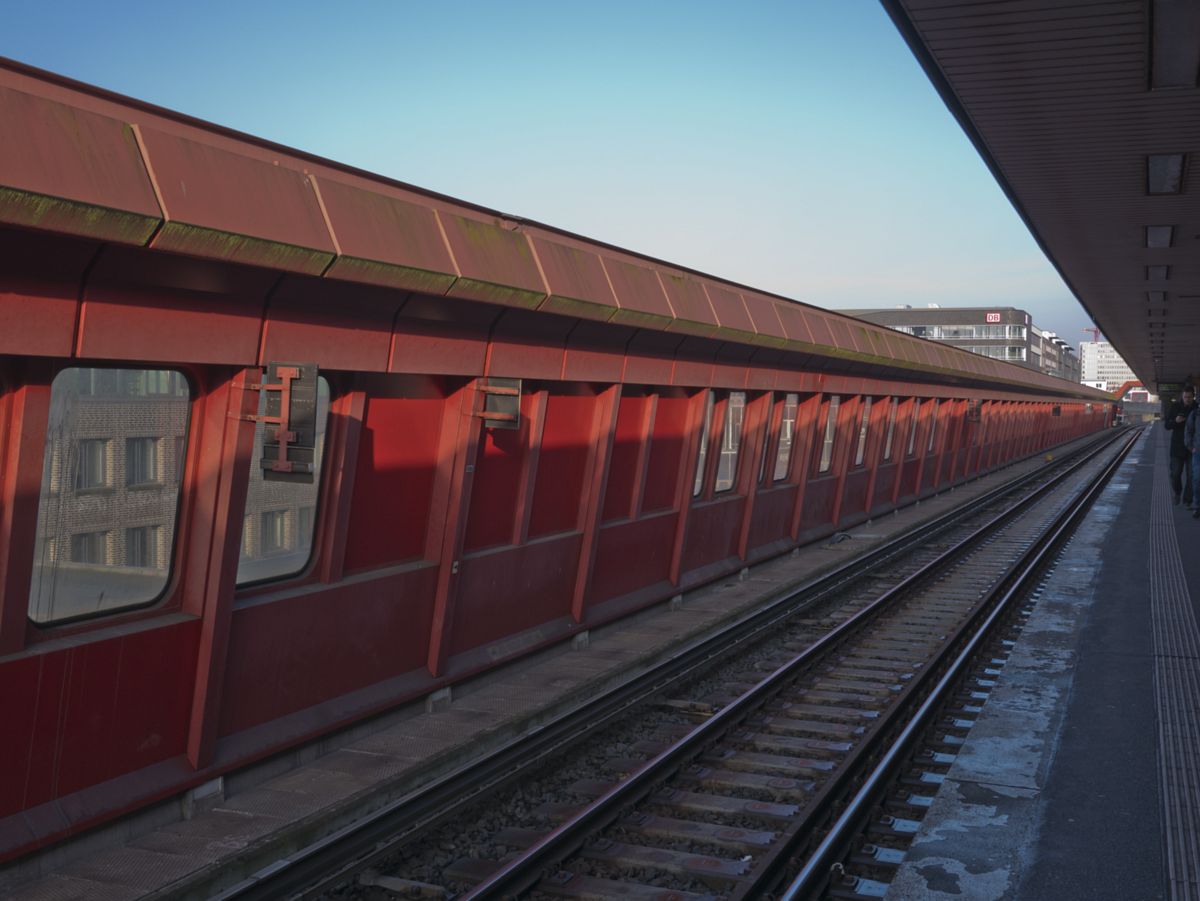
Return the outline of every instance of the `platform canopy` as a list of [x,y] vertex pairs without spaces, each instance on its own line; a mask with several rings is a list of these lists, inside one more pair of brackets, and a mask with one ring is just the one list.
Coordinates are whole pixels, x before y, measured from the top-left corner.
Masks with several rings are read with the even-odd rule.
[[1035,237],[1088,313],[1145,384],[1162,388],[1200,376],[1200,32],[1200,3],[1195,0],[882,0],[940,94],[968,134]]

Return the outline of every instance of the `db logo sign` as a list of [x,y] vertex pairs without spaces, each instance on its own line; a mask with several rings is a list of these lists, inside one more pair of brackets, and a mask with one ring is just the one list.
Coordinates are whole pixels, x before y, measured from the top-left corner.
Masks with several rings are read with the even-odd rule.
[[986,314],[986,323],[1000,323],[1001,319],[1001,314],[997,312],[990,312]]

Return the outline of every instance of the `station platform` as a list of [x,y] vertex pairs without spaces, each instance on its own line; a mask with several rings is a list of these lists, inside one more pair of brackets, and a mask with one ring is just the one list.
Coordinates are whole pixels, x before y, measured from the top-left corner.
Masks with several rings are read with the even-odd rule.
[[[1185,577],[1200,590],[1200,554],[1181,562],[1176,539],[1200,529],[1187,510],[1170,507],[1170,491],[1150,502],[1154,485],[1166,489],[1165,443],[1148,431],[1067,552],[1024,639],[1001,679],[1013,684],[1015,712],[1032,717],[1017,740],[992,701],[970,737],[980,750],[965,752],[933,810],[943,826],[928,826],[894,890],[896,898],[1009,897],[1015,885],[1047,886],[1022,898],[1166,898],[1159,806],[1154,682],[1146,533],[1164,561],[1156,590],[1187,601]],[[212,785],[0,871],[0,896],[27,899],[214,898],[276,861],[432,780],[719,629],[723,623],[1040,463],[1040,455],[844,533],[728,578],[458,687],[223,779]],[[1105,890],[1136,885],[1133,893],[1090,890],[1060,890],[1065,866],[1097,871],[1076,859],[1093,847],[1109,847],[1104,865],[1110,873]],[[1080,654],[1080,644],[1099,640],[1099,652]],[[1024,762],[1024,773],[985,769],[998,767]],[[1020,813],[1004,810],[1001,803],[1024,803]],[[1106,603],[1101,588],[1119,597]],[[1120,777],[1111,789],[1102,776]],[[965,767],[977,760],[975,777]]]
[[1020,901],[1139,901],[1200,898],[1200,643],[1196,608],[1200,593],[1200,523],[1187,507],[1174,505],[1168,478],[1168,433],[1157,423],[1148,427],[1060,557],[1013,652],[931,808],[886,898],[898,901],[1013,899]]

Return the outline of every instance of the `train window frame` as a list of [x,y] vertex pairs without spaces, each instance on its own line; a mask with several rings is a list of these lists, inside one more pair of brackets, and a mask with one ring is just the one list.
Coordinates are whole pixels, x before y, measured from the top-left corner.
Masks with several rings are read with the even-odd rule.
[[833,455],[836,441],[837,419],[841,401],[841,395],[831,395],[827,401],[821,451],[818,459],[817,474],[823,474],[828,472],[832,469]]
[[932,406],[932,411],[930,415],[930,423],[928,439],[926,450],[927,455],[933,453],[935,449],[935,441],[937,433],[938,415],[941,405],[939,399],[935,398],[931,400]]
[[864,466],[870,425],[870,419],[873,402],[873,398],[865,395],[862,399],[862,410],[853,466]]
[[[238,543],[238,572],[235,576],[235,591],[239,593],[264,586],[271,586],[308,577],[316,563],[321,529],[322,496],[326,488],[325,474],[329,443],[329,428],[335,403],[339,396],[336,392],[334,383],[323,374],[318,375],[317,412],[320,425],[315,431],[322,437],[316,453],[319,464],[315,467],[312,497],[287,506],[296,511],[293,533],[298,535],[300,531],[300,509],[312,506],[312,528],[305,557],[301,565],[285,571],[271,573],[258,577],[241,579],[242,567],[248,560],[279,561],[288,558],[287,548],[274,548],[268,553],[261,553],[255,558],[247,554],[247,529],[252,529],[250,547],[254,547],[253,538],[258,536],[260,548],[267,515],[278,512],[279,502],[269,503],[260,510],[249,511],[251,485],[255,473],[261,473],[260,465],[262,441],[266,429],[262,423],[257,423],[250,461],[251,473],[239,520],[242,528]],[[261,392],[258,411],[262,414],[265,403],[265,392]],[[303,483],[280,482],[275,484],[292,486]],[[319,416],[323,407],[324,417]]]
[[[118,475],[115,458],[118,450],[125,451],[124,436],[112,435],[105,438],[76,438],[69,432],[64,439],[72,442],[95,441],[102,443],[105,470],[103,484],[76,487],[77,475],[63,472],[62,441],[52,441],[49,432],[52,420],[48,420],[43,446],[33,565],[26,604],[26,621],[39,631],[49,631],[101,621],[105,623],[156,608],[171,597],[176,587],[178,576],[177,556],[180,545],[185,495],[185,467],[178,464],[168,478],[159,459],[157,483],[129,485]],[[35,610],[41,607],[41,578],[36,573],[39,566],[73,561],[79,537],[103,534],[105,558],[127,560],[128,549],[118,550],[117,537],[148,524],[123,519],[103,528],[93,526],[64,534],[43,535],[43,516],[48,499],[61,506],[67,496],[113,495],[119,491],[166,487],[174,484],[174,503],[160,512],[170,512],[171,529],[167,530],[164,522],[151,525],[170,537],[163,552],[156,546],[153,557],[165,563],[159,587],[151,597],[72,615],[38,617]],[[191,443],[197,402],[203,398],[190,373],[176,366],[86,365],[86,361],[72,361],[75,365],[58,366],[48,381],[49,405],[53,409],[55,385],[65,378],[70,382],[78,398],[104,396],[98,391],[96,371],[111,375],[112,397],[123,403],[139,399],[179,399],[184,407],[181,434],[172,436],[186,458]],[[123,382],[120,374],[166,373],[174,391],[132,394],[117,389]],[[116,571],[133,568],[124,562],[104,563]],[[51,612],[55,606],[53,586],[48,604]],[[79,390],[86,379],[90,390]]]

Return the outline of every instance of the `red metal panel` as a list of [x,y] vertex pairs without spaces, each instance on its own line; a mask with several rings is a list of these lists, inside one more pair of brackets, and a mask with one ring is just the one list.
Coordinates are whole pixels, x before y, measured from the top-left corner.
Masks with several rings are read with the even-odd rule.
[[718,348],[713,367],[712,382],[713,386],[734,389],[746,388],[752,359],[756,349],[745,344],[725,342]]
[[818,479],[808,478],[804,495],[803,512],[801,519],[801,528],[802,532],[816,526],[826,525],[832,522],[839,479],[836,475],[826,475]]
[[64,651],[41,656],[36,689],[36,709],[32,731],[31,752],[24,769],[24,784],[23,807],[27,809],[49,801],[59,796],[57,784],[57,763],[60,747],[63,715],[69,681],[69,654]]
[[603,266],[595,252],[581,243],[571,242],[532,229],[528,232],[550,294],[539,309],[543,311],[605,322],[611,319],[618,309],[617,302]]
[[50,391],[47,372],[37,383],[21,385],[6,395],[0,409],[9,419],[4,424],[7,433],[0,462],[0,655],[14,653],[24,648],[27,625],[27,609],[33,560],[49,406]]
[[831,317],[818,311],[805,309],[803,313],[803,317],[815,344],[825,346],[834,346],[834,336],[829,324]]
[[490,643],[570,614],[573,583],[580,550],[581,534],[573,533],[564,536],[515,547],[495,549],[463,557],[460,566],[461,586],[450,644],[450,656]]
[[857,351],[858,347],[848,323],[839,317],[829,316],[826,321],[833,336],[833,345],[843,350]]
[[350,572],[424,556],[441,439],[446,401],[434,386],[412,380],[391,396],[369,395],[359,442],[355,481],[346,546],[345,567]]
[[716,500],[693,504],[689,512],[686,540],[681,561],[681,572],[686,573],[710,563],[737,556],[739,531],[746,498],[723,493]]
[[615,425],[615,436],[611,454],[602,517],[605,522],[628,519],[635,510],[635,503],[638,490],[639,465],[643,458],[643,442],[648,439],[647,432],[648,420],[654,405],[654,398],[650,396],[622,395]]
[[742,296],[754,328],[758,335],[756,343],[777,346],[784,345],[788,336],[784,329],[778,311],[782,302],[744,290]]
[[311,279],[286,278],[271,298],[266,311],[259,363],[265,365],[268,361],[295,360],[317,362],[321,368],[355,371],[387,371],[393,323],[402,298],[397,293],[359,286],[336,285]]
[[594,422],[597,400],[596,396],[550,393],[542,432],[528,534],[529,538],[578,528],[588,459],[592,447]]
[[484,428],[474,469],[463,550],[469,551],[511,542],[525,455],[529,452],[531,419],[534,410],[535,396],[527,393],[521,399],[521,426],[518,430]]
[[72,239],[56,239],[34,232],[0,229],[0,354],[40,355],[66,357],[71,354],[79,303],[78,299],[83,274],[101,246],[95,242]]
[[135,633],[119,638],[85,645],[73,651],[69,667],[71,685],[65,697],[57,792],[59,797],[184,753],[199,631],[197,622],[184,622]]
[[575,623],[582,623],[586,617],[586,600],[594,563],[603,502],[608,478],[609,463],[614,443],[622,386],[616,384],[608,387],[597,399],[590,431],[589,450],[586,462],[587,480],[579,519],[582,531],[579,559],[572,590],[571,616]]
[[870,470],[863,468],[858,468],[846,474],[842,494],[842,500],[839,511],[839,521],[843,520],[852,515],[864,512],[867,507],[868,491],[870,480]]
[[621,326],[605,325],[580,319],[569,333],[561,378],[566,381],[613,382],[621,381],[625,366],[625,349],[635,330]]
[[683,458],[688,436],[688,421],[691,399],[685,396],[669,395],[660,395],[657,399],[654,419],[650,436],[650,445],[642,507],[643,513],[676,508],[676,487],[679,481],[690,473],[690,460],[685,462]]
[[540,273],[530,245],[524,234],[512,228],[503,227],[499,220],[470,217],[442,210],[438,215],[461,276],[447,291],[450,296],[516,307],[535,308],[547,297],[548,290]]
[[717,342],[705,339],[686,337],[680,345],[676,353],[676,361],[672,378],[672,384],[690,387],[709,387],[713,384],[714,363],[718,349],[721,345]]
[[676,317],[657,274],[652,269],[612,256],[603,256],[602,261],[620,308],[611,321],[647,328],[667,329]]
[[258,393],[241,387],[260,378],[258,370],[243,370],[206,397],[200,481],[209,495],[204,501],[211,518],[206,522],[202,516],[198,525],[214,524],[212,533],[202,528],[193,545],[196,553],[188,565],[188,577],[199,589],[192,592],[189,603],[201,613],[200,635],[190,711],[187,750],[188,762],[198,770],[211,764],[221,721],[230,633],[241,539],[241,513],[244,509],[251,464],[254,424],[244,418],[257,411]]
[[161,214],[132,130],[126,122],[0,86],[0,121],[10,139],[0,142],[0,222],[130,244],[144,244],[161,221]]
[[631,338],[627,347],[624,380],[625,384],[666,385],[671,383],[674,366],[674,357],[676,350],[684,339],[678,335],[665,334],[657,331],[638,330]]
[[44,757],[53,747],[35,748],[35,728],[40,705],[45,704],[53,708],[58,701],[57,697],[43,699],[40,694],[43,657],[34,656],[9,661],[0,665],[0,710],[4,711],[6,740],[0,743],[0,773],[4,774],[0,781],[0,818],[20,811],[25,805],[28,772],[35,750]]
[[598,603],[668,580],[672,548],[678,517],[676,513],[667,513],[638,520],[604,526],[600,529],[591,586],[588,594],[589,602]]
[[[789,537],[791,517],[798,489],[797,485],[780,482],[773,486],[769,484],[760,489],[756,498],[751,527],[747,544],[749,552],[778,540]],[[774,460],[769,457],[767,465],[767,478],[769,482],[773,474]]]
[[412,571],[389,574],[374,581],[335,586],[319,592],[301,592],[274,601],[241,607],[234,613],[219,733],[226,736],[391,678],[420,669],[425,662],[432,615],[432,600],[437,568],[428,566]]
[[676,317],[668,328],[672,331],[703,337],[710,336],[716,332],[719,325],[704,287],[699,281],[682,274],[669,271],[659,270],[660,279]]
[[257,363],[264,298],[277,277],[269,272],[195,260],[184,260],[135,249],[113,248],[102,255],[93,270],[85,295],[76,352],[84,357],[253,365]]
[[790,341],[813,343],[814,339],[808,323],[808,318],[798,304],[779,302],[776,312],[785,335]]
[[482,375],[485,366],[488,337],[491,327],[502,311],[488,305],[439,299],[417,295],[407,301],[397,317],[392,342],[389,371],[399,372],[473,376]]
[[710,281],[704,285],[720,326],[720,334],[731,339],[742,341],[752,340],[757,334],[741,294]]
[[562,317],[542,315],[531,311],[511,309],[504,311],[492,330],[486,373],[490,376],[530,379],[559,380],[563,369],[566,337],[577,320]]
[[434,212],[429,206],[403,198],[381,186],[371,192],[330,178],[312,176],[313,182],[329,219],[339,254],[326,273],[328,277],[438,295],[444,294],[458,274]]
[[334,258],[335,248],[312,187],[304,173],[288,165],[276,165],[185,137],[143,127],[142,138],[167,219],[150,244],[158,249],[314,275],[322,273]]

